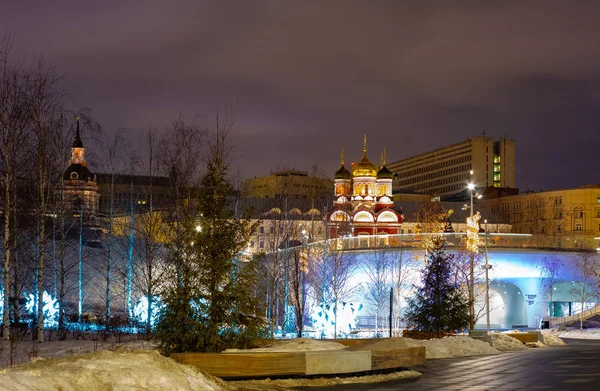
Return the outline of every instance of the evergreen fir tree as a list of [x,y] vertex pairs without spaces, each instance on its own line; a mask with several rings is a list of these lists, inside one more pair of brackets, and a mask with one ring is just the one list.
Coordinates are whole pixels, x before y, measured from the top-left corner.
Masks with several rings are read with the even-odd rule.
[[176,279],[162,295],[166,305],[157,328],[157,334],[164,354],[187,351],[218,352],[228,348],[246,348],[254,345],[259,338],[265,337],[267,332],[265,319],[260,315],[259,302],[255,294],[256,290],[258,268],[256,259],[241,260],[240,256],[257,227],[257,223],[252,223],[248,213],[241,217],[235,216],[229,204],[229,197],[233,192],[233,188],[227,177],[227,151],[225,141],[226,132],[217,131],[210,145],[210,154],[200,188],[198,200],[191,200],[195,216],[190,215],[181,224],[180,239],[170,245]]
[[446,253],[444,238],[440,235],[433,235],[430,245],[427,251],[428,265],[422,270],[422,286],[417,289],[415,296],[409,300],[406,318],[408,324],[413,326],[415,330],[435,332],[440,335],[444,332],[450,332],[465,328],[469,323],[469,309],[468,300],[458,285],[452,282],[451,273],[451,262],[454,255]]

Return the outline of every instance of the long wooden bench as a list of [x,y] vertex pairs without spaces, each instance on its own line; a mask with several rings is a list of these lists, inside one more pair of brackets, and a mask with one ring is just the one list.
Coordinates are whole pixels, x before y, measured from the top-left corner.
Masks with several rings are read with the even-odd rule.
[[240,378],[308,375],[345,374],[385,369],[400,368],[418,365],[425,362],[426,347],[413,347],[377,350],[368,348],[369,343],[362,343],[345,349],[337,350],[291,352],[219,353],[214,354],[194,353],[176,353],[171,355],[172,359],[180,363],[194,366],[207,373],[222,378]]

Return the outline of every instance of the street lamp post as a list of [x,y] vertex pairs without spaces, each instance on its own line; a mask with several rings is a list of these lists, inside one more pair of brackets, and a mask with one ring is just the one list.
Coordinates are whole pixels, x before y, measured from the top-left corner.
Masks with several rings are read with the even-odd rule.
[[484,220],[485,228],[485,261],[486,259],[485,267],[486,289],[486,298],[485,296],[486,304],[486,318],[487,332],[490,333],[490,312],[489,289],[489,269],[490,269],[488,253],[487,239],[488,239],[487,223],[487,219]]
[[[469,329],[472,330],[474,329],[475,319],[474,300],[474,252],[475,251],[471,250],[469,268],[470,266],[469,275]],[[471,182],[467,186],[470,192],[470,220],[473,221],[473,190],[475,189],[475,185]],[[470,172],[471,176],[473,175],[472,169]]]
[[[476,249],[477,245],[475,243],[475,247],[469,249],[471,253],[470,255],[469,286],[469,313],[470,317],[469,322],[469,329],[473,331],[475,324],[475,309],[474,305],[475,303],[474,280],[474,261]],[[471,169],[470,173],[471,177],[471,182],[467,183],[467,188],[470,193],[470,217],[467,222],[474,225],[478,219],[476,221],[474,218],[474,210],[473,206],[474,190],[476,189],[475,185],[472,181],[473,174],[475,173]],[[478,199],[482,198],[482,194],[474,194]],[[463,206],[463,210],[466,209],[467,205]]]

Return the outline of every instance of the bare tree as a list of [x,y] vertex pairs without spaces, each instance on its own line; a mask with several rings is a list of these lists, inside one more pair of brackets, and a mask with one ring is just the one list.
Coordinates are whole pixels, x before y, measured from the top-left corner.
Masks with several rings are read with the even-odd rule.
[[378,333],[379,329],[379,318],[385,317],[389,310],[389,292],[392,285],[391,281],[392,265],[392,255],[388,250],[384,248],[367,255],[362,268],[367,277],[367,282],[363,283],[361,287],[362,294],[366,301],[375,318],[375,332]]
[[4,340],[10,340],[10,315],[9,305],[11,245],[12,241],[11,220],[14,209],[13,201],[15,197],[15,189],[18,171],[21,166],[22,152],[26,149],[24,145],[28,142],[29,122],[30,118],[27,109],[27,94],[28,82],[26,73],[14,63],[12,47],[12,37],[6,34],[0,43],[0,136],[1,140],[0,151],[0,161],[2,172],[3,197],[4,239],[3,290],[4,290],[3,335]]
[[143,160],[143,164],[148,180],[146,193],[147,203],[147,210],[138,216],[137,231],[140,237],[139,256],[139,263],[137,279],[142,294],[146,297],[148,302],[146,318],[146,332],[150,333],[155,303],[153,301],[156,296],[165,271],[163,260],[166,255],[164,251],[164,220],[165,212],[154,207],[154,183],[157,169],[156,158],[156,141],[154,129],[149,129],[146,141],[146,153]]
[[541,264],[537,265],[540,272],[541,282],[541,286],[540,293],[547,299],[548,315],[550,316],[554,316],[554,308],[553,295],[556,284],[561,281],[561,272],[564,265],[560,258],[555,255],[550,255],[542,258]]
[[40,60],[35,70],[31,73],[28,97],[28,107],[32,129],[37,167],[37,193],[34,198],[37,218],[37,267],[36,271],[37,289],[37,340],[40,344],[44,339],[43,329],[44,325],[43,303],[45,254],[47,236],[46,229],[48,214],[48,205],[51,199],[51,190],[50,181],[55,182],[60,178],[61,173],[55,163],[61,158],[55,154],[59,149],[53,146],[56,140],[60,140],[60,133],[63,129],[62,122],[64,111],[61,104],[63,94],[58,85],[61,78],[48,66]]
[[580,330],[583,330],[583,314],[585,310],[585,303],[594,297],[597,297],[599,293],[600,267],[600,258],[598,254],[589,252],[584,252],[573,258],[572,265],[579,277],[577,285],[572,288],[570,292],[580,303],[581,307],[580,318]]
[[358,260],[356,257],[343,251],[343,249],[338,249],[328,253],[324,261],[326,283],[324,291],[325,295],[324,302],[328,302],[332,303],[334,310],[334,338],[337,338],[337,334],[338,330],[337,323],[338,306],[342,301],[347,300],[355,293],[356,285],[352,283],[352,278],[354,277],[359,265]]
[[120,207],[120,200],[117,195],[117,180],[119,175],[124,174],[126,157],[129,155],[130,149],[125,129],[118,129],[116,133],[105,150],[106,154],[104,157],[102,167],[105,172],[104,179],[108,188],[104,192],[103,202],[104,206],[104,213],[101,219],[105,233],[104,246],[104,252],[103,262],[98,263],[99,271],[103,276],[105,284],[104,288],[105,294],[105,330],[108,330],[111,320],[111,312],[113,292],[113,283],[117,278],[118,274],[115,270],[116,263],[116,259],[118,252],[118,242],[115,233]]
[[402,248],[396,253],[391,253],[390,270],[390,275],[396,295],[395,296],[395,333],[398,334],[403,316],[403,298],[410,292],[417,279],[417,274],[415,270],[423,266],[424,262],[416,257],[413,257],[408,254]]

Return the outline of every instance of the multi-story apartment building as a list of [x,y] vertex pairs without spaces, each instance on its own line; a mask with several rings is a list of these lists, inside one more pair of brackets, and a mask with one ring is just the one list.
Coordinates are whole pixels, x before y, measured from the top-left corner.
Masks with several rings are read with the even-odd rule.
[[536,192],[528,192],[515,195],[479,200],[481,207],[485,208],[487,213],[495,215],[498,222],[512,225],[513,233],[523,233],[595,238],[600,237],[600,185],[585,185],[575,189],[556,190]]
[[306,199],[315,198],[329,198],[333,190],[333,183],[330,179],[309,175],[307,171],[287,170],[272,172],[269,176],[257,177],[243,181],[241,185],[242,198],[274,198],[283,196],[283,195],[294,198],[302,198]]
[[388,168],[395,174],[394,192],[408,191],[437,196],[444,200],[464,191],[467,183],[472,181],[478,187],[515,188],[515,144],[514,140],[503,138],[497,141],[490,137],[481,136],[470,138],[465,141],[401,160],[388,164]]

